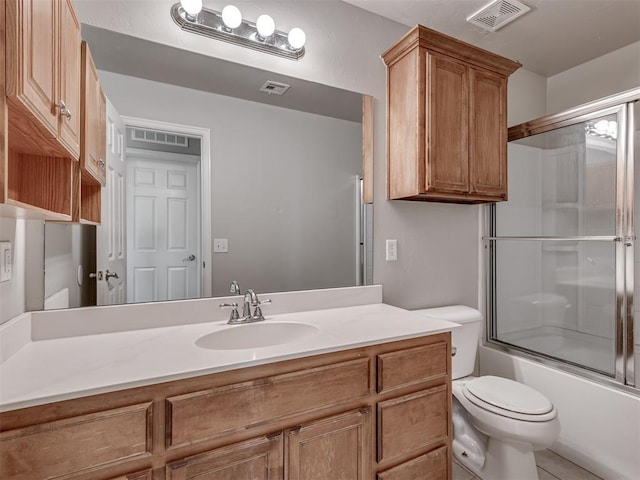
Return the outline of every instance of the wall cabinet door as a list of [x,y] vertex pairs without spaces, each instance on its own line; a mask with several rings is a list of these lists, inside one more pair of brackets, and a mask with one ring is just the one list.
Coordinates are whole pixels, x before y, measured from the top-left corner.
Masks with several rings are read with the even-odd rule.
[[80,160],[83,179],[97,183],[104,184],[106,177],[106,165],[104,160],[106,151],[106,100],[102,91],[97,71],[88,45],[82,41],[82,136]]
[[204,480],[238,480],[242,479],[261,480],[278,480],[283,478],[283,454],[282,431],[276,434],[232,445],[170,463],[166,467],[166,480],[187,480],[191,479]]
[[465,65],[444,56],[428,54],[427,88],[429,106],[428,110],[427,163],[427,191],[463,193],[469,192],[468,146],[469,76],[468,69]]
[[370,454],[371,450],[371,415],[369,409],[362,409],[333,417],[313,422],[299,428],[288,430],[286,434],[287,459],[286,466],[286,480],[325,480],[330,479],[369,480],[371,476],[370,468],[371,464]]
[[7,5],[7,22],[14,25],[16,30],[14,35],[8,35],[7,48],[8,57],[7,74],[7,96],[16,98],[41,122],[51,138],[55,138],[57,131],[57,116],[54,106],[56,102],[58,67],[57,57],[58,31],[58,1],[20,0],[8,0]]
[[507,80],[495,74],[470,68],[470,110],[469,114],[470,122],[469,149],[470,189],[471,193],[490,196],[500,200],[507,200],[507,143],[506,116]]
[[80,151],[80,108],[81,102],[80,98],[81,64],[81,37],[80,24],[75,13],[71,0],[59,0],[59,26],[59,56],[60,60],[59,75],[59,89],[57,106],[59,115],[57,128],[59,141],[65,145],[78,158]]
[[80,25],[70,0],[11,0],[6,2],[7,22],[7,94],[9,106],[9,128],[11,140],[10,148],[22,153],[72,158],[77,161],[79,155],[80,65]]

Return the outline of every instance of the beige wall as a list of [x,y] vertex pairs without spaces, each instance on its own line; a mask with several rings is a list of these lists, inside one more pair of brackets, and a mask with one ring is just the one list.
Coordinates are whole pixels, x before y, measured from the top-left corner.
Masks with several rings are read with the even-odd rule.
[[547,80],[547,113],[552,114],[585,103],[634,88],[640,87],[640,41],[550,77]]

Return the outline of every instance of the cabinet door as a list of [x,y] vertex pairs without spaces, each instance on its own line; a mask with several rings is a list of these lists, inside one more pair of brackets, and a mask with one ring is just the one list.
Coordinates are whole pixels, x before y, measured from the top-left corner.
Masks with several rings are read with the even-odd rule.
[[490,196],[494,196],[498,199],[506,200],[507,184],[507,162],[506,158],[507,138],[506,111],[506,94],[507,80],[499,75],[487,72],[470,69],[470,129],[469,152],[471,183],[470,188],[472,193]]
[[82,82],[83,87],[82,102],[82,139],[80,160],[83,173],[83,177],[86,177],[85,172],[95,181],[99,181],[100,174],[99,161],[100,156],[99,131],[101,122],[100,119],[100,108],[101,94],[98,75],[90,51],[86,42],[82,42],[82,73],[83,77]]
[[98,162],[97,169],[97,179],[102,186],[106,185],[106,115],[106,98],[100,85],[98,83],[98,93],[97,97],[98,105],[98,111],[97,130],[95,140],[97,144],[96,149]]
[[[80,92],[81,70],[81,41],[80,24],[74,11],[71,0],[60,0],[59,12],[60,16],[60,27],[59,36],[60,54],[58,108],[58,139],[69,151],[73,158],[78,159],[80,151]],[[61,102],[66,106],[64,111],[60,110]]]
[[39,119],[51,138],[57,137],[57,114],[55,110],[57,91],[58,62],[57,57],[58,31],[58,0],[45,1],[37,0],[13,0],[7,2],[7,25],[14,25],[17,30],[14,35],[7,35],[8,42],[7,47],[8,58],[7,71],[7,96],[16,98],[35,116]]
[[261,480],[274,480],[283,478],[283,454],[282,431],[277,434],[260,438],[210,451],[167,464],[166,469],[166,480],[187,480],[191,479],[204,480],[238,480],[242,479]]
[[427,161],[426,172],[427,192],[458,193],[466,193],[469,189],[468,154],[469,76],[467,67],[463,64],[446,57],[429,53],[427,70],[428,100],[427,139]]
[[378,474],[377,480],[449,480],[450,460],[447,447],[443,446],[423,455]]
[[372,477],[370,472],[371,464],[371,417],[369,409],[362,409],[325,419],[308,424],[298,429],[293,429],[286,432],[287,461],[286,466],[286,480],[368,480]]

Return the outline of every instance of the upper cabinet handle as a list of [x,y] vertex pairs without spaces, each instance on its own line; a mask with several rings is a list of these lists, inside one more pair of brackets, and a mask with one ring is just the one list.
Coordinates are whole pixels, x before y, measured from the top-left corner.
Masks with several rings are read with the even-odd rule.
[[70,109],[68,109],[64,101],[61,100],[58,105],[58,109],[59,108],[62,115],[66,116],[67,120],[70,120],[72,117],[72,113]]

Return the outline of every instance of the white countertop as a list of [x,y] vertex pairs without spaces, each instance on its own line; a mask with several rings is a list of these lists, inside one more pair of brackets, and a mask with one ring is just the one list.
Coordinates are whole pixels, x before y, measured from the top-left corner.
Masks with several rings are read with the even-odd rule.
[[451,330],[458,325],[447,321],[432,319],[401,309],[380,303],[366,305],[270,315],[258,325],[273,322],[294,322],[312,325],[318,328],[318,333],[294,342],[259,348],[239,350],[215,350],[199,347],[194,343],[200,338],[215,331],[237,327],[220,320],[198,323],[35,340],[31,340],[10,356],[0,366],[0,412],[52,402],[147,385],[229,370],[427,335]]

